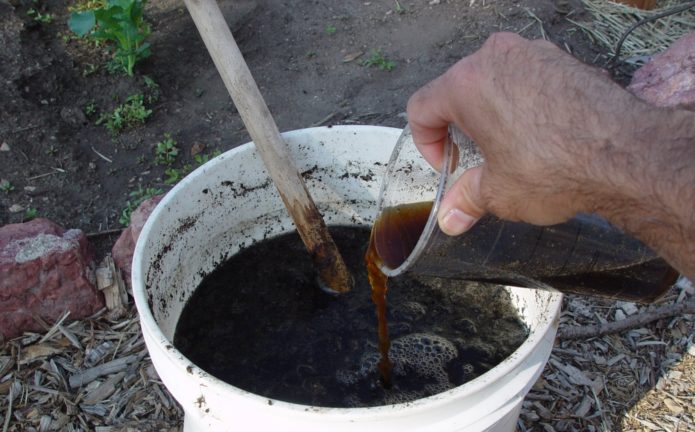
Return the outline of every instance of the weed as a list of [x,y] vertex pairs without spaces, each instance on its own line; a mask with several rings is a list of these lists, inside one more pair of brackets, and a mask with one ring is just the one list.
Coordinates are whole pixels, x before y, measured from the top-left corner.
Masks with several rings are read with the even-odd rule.
[[45,151],[45,154],[49,156],[55,156],[58,152],[59,151],[57,146],[55,144],[51,144]]
[[139,186],[138,190],[132,191],[128,194],[130,199],[126,201],[126,207],[122,210],[119,222],[123,226],[128,226],[130,223],[130,218],[133,211],[144,201],[162,193],[163,191],[157,188],[149,188],[143,189]]
[[312,58],[317,56],[317,52],[313,50],[310,50],[305,54],[307,58]]
[[88,63],[84,69],[83,68],[82,75],[83,77],[87,77],[94,74],[98,71],[100,65]]
[[94,9],[72,12],[68,23],[70,29],[79,36],[88,36],[94,39],[113,42],[115,46],[114,60],[129,76],[133,76],[133,69],[136,63],[150,55],[150,44],[144,41],[150,35],[150,28],[143,18],[145,0],[108,0],[96,4]]
[[212,154],[211,156],[207,154],[196,154],[194,157],[195,162],[199,165],[203,165],[209,161],[211,157],[214,158],[220,155],[222,153],[218,150],[215,150]]
[[104,124],[109,131],[115,135],[126,129],[130,129],[145,123],[145,120],[151,116],[152,110],[146,108],[143,102],[144,98],[143,94],[136,94],[128,97],[124,103],[116,107],[112,113],[103,114],[96,122],[97,125]]
[[183,178],[185,174],[185,170],[174,168],[167,168],[164,173],[165,173],[166,177],[163,182],[167,185],[173,185],[179,181]]
[[91,117],[95,115],[97,110],[95,102],[91,102],[84,106],[84,113],[87,117]]
[[395,0],[395,9],[396,13],[401,14],[403,14],[408,11],[402,6],[398,0]]
[[13,185],[7,180],[3,179],[0,183],[0,188],[4,193],[8,194],[14,190],[15,189]]
[[141,165],[144,165],[146,161],[146,159],[145,155],[141,155],[137,157],[137,163]]
[[123,73],[122,66],[119,62],[114,59],[111,59],[111,60],[105,63],[106,71],[107,71],[109,75],[117,75]]
[[337,32],[337,28],[331,24],[329,24],[325,26],[325,33],[329,35],[332,35],[336,33]]
[[382,54],[380,50],[372,50],[369,58],[365,59],[362,63],[363,66],[370,67],[376,67],[382,70],[390,71],[394,69],[397,64],[393,61],[388,59]]
[[152,104],[156,103],[159,99],[160,95],[160,87],[153,79],[146,75],[144,75],[143,78],[146,90],[145,93],[145,99],[148,104]]
[[69,12],[82,12],[106,7],[106,0],[77,0],[74,4],[68,7]]
[[24,218],[23,216],[23,221],[28,221],[32,220],[36,218],[38,214],[38,210],[36,208],[30,207],[25,210]]
[[31,8],[27,10],[27,15],[33,19],[36,22],[43,24],[49,24],[53,22],[53,15],[49,13],[43,14],[35,8]]
[[155,151],[155,158],[154,162],[158,165],[165,165],[169,166],[174,162],[179,153],[179,150],[176,145],[177,143],[172,137],[170,133],[164,133],[164,139],[156,144]]

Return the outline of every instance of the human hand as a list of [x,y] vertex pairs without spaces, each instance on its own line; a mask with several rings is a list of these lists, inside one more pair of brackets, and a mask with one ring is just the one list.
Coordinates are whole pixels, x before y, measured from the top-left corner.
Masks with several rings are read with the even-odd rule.
[[578,212],[595,210],[595,201],[600,198],[592,184],[601,174],[593,161],[614,139],[625,135],[623,116],[639,108],[635,98],[613,82],[600,70],[584,65],[549,42],[526,40],[514,34],[499,33],[490,37],[479,51],[461,60],[445,73],[415,93],[408,102],[408,117],[414,140],[424,157],[435,167],[440,167],[448,123],[454,123],[480,147],[486,161],[483,166],[467,170],[444,197],[438,215],[439,225],[446,234],[455,235],[467,230],[486,212],[490,211],[501,218],[541,225],[560,223],[572,217]]

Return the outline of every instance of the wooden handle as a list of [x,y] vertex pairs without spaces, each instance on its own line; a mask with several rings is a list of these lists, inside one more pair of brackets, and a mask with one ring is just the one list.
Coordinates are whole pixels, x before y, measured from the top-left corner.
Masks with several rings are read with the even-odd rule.
[[332,238],[295,165],[250,71],[215,0],[185,0],[185,4],[244,123],[260,154],[263,161],[289,212],[304,243],[309,251],[322,283],[335,292],[347,292],[352,288],[353,280]]

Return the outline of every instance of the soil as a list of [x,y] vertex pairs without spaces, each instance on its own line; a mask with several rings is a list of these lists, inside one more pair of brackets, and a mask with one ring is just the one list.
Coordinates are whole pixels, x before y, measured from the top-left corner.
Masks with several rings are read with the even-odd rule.
[[[249,141],[247,133],[182,2],[170,0],[150,0],[144,13],[151,26],[152,55],[136,66],[134,77],[108,73],[108,56],[103,49],[73,37],[67,27],[69,2],[54,0],[4,0],[0,4],[0,142],[10,148],[0,153],[0,180],[11,185],[12,191],[0,190],[0,224],[16,223],[35,215],[48,218],[68,228],[79,228],[91,234],[101,252],[107,251],[116,238],[107,231],[122,227],[118,220],[132,195],[148,188],[168,190],[166,167],[184,172],[198,165],[191,153],[210,156]],[[404,127],[406,100],[416,89],[440,74],[460,58],[475,51],[493,31],[517,31],[529,38],[541,38],[540,18],[545,35],[589,63],[601,58],[583,33],[566,20],[567,12],[576,20],[583,18],[579,0],[563,1],[535,0],[458,1],[380,0],[361,2],[292,2],[277,0],[220,0],[220,5],[281,131],[330,124],[366,124]],[[152,114],[142,126],[114,135],[96,120],[134,94],[142,94]],[[181,151],[171,167],[155,165],[155,145],[169,132]],[[361,65],[377,49],[396,66],[390,71]],[[54,17],[51,23],[39,23],[27,14],[31,7]],[[147,86],[146,76],[157,85]]]
[[506,358],[523,343],[529,332],[512,303],[508,292],[499,286],[451,280],[402,277],[390,279],[387,306],[391,345],[390,356],[394,366],[389,386],[383,386],[377,365],[379,356],[376,320],[364,258],[371,230],[357,227],[331,227],[331,232],[356,282],[350,293],[335,295],[319,289],[317,275],[298,235],[290,233],[254,244],[218,267],[202,281],[185,306],[175,332],[174,345],[192,362],[214,376],[245,390],[274,399],[315,406],[342,407],[371,406],[410,401],[442,392],[478,377]]

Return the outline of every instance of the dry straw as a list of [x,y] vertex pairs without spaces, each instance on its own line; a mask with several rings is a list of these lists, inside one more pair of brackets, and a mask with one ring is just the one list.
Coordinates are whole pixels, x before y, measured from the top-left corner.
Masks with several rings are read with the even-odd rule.
[[[572,22],[587,33],[596,43],[605,47],[609,53],[613,53],[616,46],[626,31],[633,25],[643,20],[665,12],[669,9],[682,5],[684,1],[674,0],[659,0],[655,9],[647,11],[622,4],[604,0],[582,0],[585,7],[593,17],[592,22]],[[664,50],[681,37],[695,29],[695,7],[682,12],[649,22],[634,29],[624,41],[621,51],[621,57],[625,62],[633,64],[643,64],[653,55]]]

